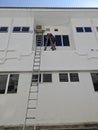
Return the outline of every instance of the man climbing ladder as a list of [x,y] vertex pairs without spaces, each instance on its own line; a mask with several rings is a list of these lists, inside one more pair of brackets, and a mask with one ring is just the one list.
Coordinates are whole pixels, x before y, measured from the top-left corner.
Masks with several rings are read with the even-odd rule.
[[44,50],[48,49],[47,48],[47,46],[51,45],[51,49],[54,50],[56,50],[56,42],[55,38],[51,33],[47,33],[46,37],[46,41]]

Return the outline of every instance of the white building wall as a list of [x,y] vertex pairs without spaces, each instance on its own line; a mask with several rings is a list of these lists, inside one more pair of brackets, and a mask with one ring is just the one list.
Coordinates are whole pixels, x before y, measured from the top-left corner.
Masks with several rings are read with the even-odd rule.
[[92,21],[93,27],[94,27],[95,37],[97,41],[97,45],[98,43],[98,32],[96,28],[97,26],[98,28],[98,18],[94,18]]
[[[10,28],[8,33],[0,33],[0,52],[6,50],[7,49],[10,36]],[[11,28],[11,21],[12,23],[11,18],[0,18],[0,27],[4,27],[3,26]]]
[[[9,30],[8,33],[0,33],[0,41],[1,39],[0,46],[0,71],[30,71],[32,70],[33,56],[33,51],[32,51],[34,44],[33,46],[34,40],[34,19],[29,17],[25,17],[21,18],[17,17],[15,18],[6,18],[8,19],[3,18],[0,22],[0,25],[3,26],[8,26]],[[26,33],[19,32],[17,33],[13,33],[13,27],[19,27],[17,26],[22,27],[30,27],[30,32]]]
[[[38,112],[37,116],[38,114],[37,120],[39,124],[54,124],[59,123],[57,124],[70,123],[74,123],[93,122],[97,122],[98,120],[98,114],[97,116],[98,110],[98,104],[97,102],[98,98],[98,94],[94,90],[91,78],[90,73],[86,72],[80,72],[79,75],[80,81],[78,82],[69,82],[71,81],[64,83],[59,82],[59,77],[58,73],[53,73],[53,83],[46,83],[40,84],[39,89]],[[88,84],[89,82],[89,86]]]
[[[85,50],[98,49],[98,43],[96,42],[98,42],[96,38],[95,33],[94,26],[92,22],[92,19],[86,19],[88,18],[83,19],[85,18],[82,18],[78,19],[71,19],[73,31],[74,39],[76,47],[76,50]],[[91,27],[92,28],[92,32],[86,32],[80,33],[82,32],[78,33],[80,32],[76,32],[76,27]]]
[[0,126],[13,125],[19,125],[24,123],[25,115],[26,111],[27,101],[29,90],[30,85],[31,81],[31,73],[20,73],[19,78],[18,86],[17,91],[17,93],[10,94],[4,93],[6,94],[0,94]]
[[98,68],[98,52],[96,51],[71,51],[65,50],[67,51],[62,51],[56,50],[58,51],[47,51],[42,52],[41,63],[41,70],[44,71],[50,71],[57,70],[55,71],[63,70],[61,71],[66,70],[97,70]]
[[9,49],[13,50],[16,50],[21,52],[24,51],[28,51],[26,52],[31,51],[32,51],[33,36],[34,34],[34,22],[33,18],[24,17],[22,18],[16,17],[18,18],[13,18],[12,28],[13,27],[30,27],[30,32],[26,33],[15,33],[11,32],[10,43],[8,49],[11,50]]
[[[17,94],[0,94],[0,118],[0,125],[16,125],[23,124],[26,110],[27,98],[31,81],[31,73],[28,73],[28,71],[32,71],[33,63],[34,51],[32,51],[32,44],[34,44],[34,19],[29,18],[25,17],[23,18],[17,17],[15,18],[4,18],[0,21],[1,27],[4,23],[4,26],[9,26],[10,29],[8,33],[4,34],[0,34],[0,38],[2,42],[0,42],[0,72],[5,72],[7,71],[12,72],[25,71],[25,73],[20,73],[19,81],[18,90]],[[37,115],[37,123],[40,124],[73,123],[88,122],[98,122],[98,115],[95,113],[98,113],[98,103],[97,105],[98,98],[98,94],[94,90],[90,74],[87,72],[79,72],[80,82],[75,83],[71,82],[65,83],[60,83],[59,80],[58,73],[53,73],[53,83],[41,83],[39,86],[38,104]],[[81,70],[85,71],[90,70],[98,70],[98,43],[97,33],[95,30],[95,26],[97,26],[97,19],[78,19],[74,18],[76,19],[71,19],[71,23],[67,23],[67,25],[60,27],[60,25],[52,26],[48,26],[51,30],[52,34],[69,35],[70,41],[70,47],[57,47],[56,51],[51,51],[50,46],[48,51],[42,51],[41,60],[41,71],[71,71]],[[12,28],[15,26],[30,26],[30,33],[12,33]],[[93,32],[80,34],[75,31],[77,26],[81,27],[90,26]],[[58,26],[59,32],[54,32],[54,28]]]
[[[98,96],[97,92],[94,91],[94,89],[90,74],[89,72],[79,72],[79,82],[70,82],[59,82],[59,73],[52,73],[52,83],[39,83],[38,104],[36,116],[37,118],[36,123],[40,125],[62,124],[73,123],[93,122],[97,122],[98,120],[98,114],[97,116],[98,110],[98,105],[97,100],[98,102]],[[4,94],[0,95],[0,118],[0,125],[5,125],[3,126],[12,125],[21,125],[25,122],[24,121],[26,110],[27,100],[29,89],[31,78],[31,73],[20,73],[18,88],[17,94]],[[31,124],[35,124],[35,121],[32,120],[27,123]],[[35,114],[33,110],[30,115]],[[69,73],[71,72],[66,72]],[[89,86],[88,84],[89,81]]]

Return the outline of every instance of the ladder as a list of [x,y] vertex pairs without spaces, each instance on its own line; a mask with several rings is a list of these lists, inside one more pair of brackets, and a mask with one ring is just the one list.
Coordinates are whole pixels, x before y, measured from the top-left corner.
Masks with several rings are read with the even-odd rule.
[[23,128],[23,130],[27,130],[28,128],[27,129],[28,124],[33,122],[34,124],[33,130],[36,130],[36,115],[37,111],[38,99],[39,86],[40,78],[40,69],[41,55],[41,51],[42,39],[42,35],[37,35],[36,38],[36,45],[33,64],[32,76],[31,85],[29,89],[28,99],[27,102],[27,106],[26,111],[25,120]]

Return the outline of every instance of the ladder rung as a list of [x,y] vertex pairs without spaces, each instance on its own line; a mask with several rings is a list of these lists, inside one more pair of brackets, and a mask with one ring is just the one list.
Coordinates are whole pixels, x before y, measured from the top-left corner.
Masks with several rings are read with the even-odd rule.
[[40,56],[35,56],[35,59],[40,59]]
[[36,63],[40,63],[40,60],[36,60],[35,58],[34,62]]
[[35,61],[40,61],[40,56],[39,59],[35,57],[34,61],[37,62]]
[[40,72],[39,71],[39,67],[33,67],[33,72],[36,71]]
[[35,56],[40,56],[40,51],[39,54],[35,53]]
[[27,109],[36,109],[36,107],[27,107]]
[[39,79],[37,77],[36,79],[32,79],[32,81],[35,81]]
[[36,50],[36,52],[40,52],[42,50]]
[[36,63],[35,65],[32,66],[40,66],[40,64],[37,65]]
[[37,38],[37,42],[40,41],[42,42],[42,39],[41,38]]
[[32,66],[37,67],[41,66],[39,65],[41,64],[35,64]]
[[31,87],[35,87],[33,86],[37,87],[38,85],[39,84],[34,85],[36,84],[33,84],[34,83],[36,82],[32,82],[32,85]]
[[28,91],[31,93],[38,93],[38,91]]
[[40,57],[40,55],[35,55],[35,57]]
[[40,60],[37,59],[37,61],[35,58],[34,63],[40,63]]
[[[36,67],[36,63],[35,65],[32,66],[35,67]],[[40,65],[37,65],[38,68]],[[39,61],[39,63],[40,63],[40,62]]]
[[38,83],[35,84],[35,82],[32,82],[32,86],[30,87],[37,86],[38,86]]
[[32,83],[37,83],[38,82],[38,78],[37,80],[32,80]]
[[37,100],[37,98],[33,98],[35,99],[27,99],[30,100]]
[[26,117],[26,119],[36,119],[36,117]]
[[39,54],[40,56],[41,52],[42,51],[37,51],[39,52],[35,52],[35,54]]
[[35,54],[35,56],[40,56],[40,54]]
[[[35,71],[36,72],[33,71],[32,75],[41,75]],[[32,78],[33,80],[33,77]]]
[[40,61],[35,61],[35,63],[40,63]]
[[41,48],[37,48],[36,51],[41,51]]
[[39,68],[37,69],[33,69],[33,72],[39,72]]
[[39,47],[38,44],[40,44],[41,46],[42,42],[43,41],[38,40],[36,44],[37,44],[37,47]]

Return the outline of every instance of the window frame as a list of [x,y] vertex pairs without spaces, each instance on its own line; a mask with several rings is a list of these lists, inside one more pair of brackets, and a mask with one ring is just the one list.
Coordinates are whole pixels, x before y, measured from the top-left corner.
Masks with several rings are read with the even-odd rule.
[[89,32],[87,33],[92,32],[92,28],[90,27],[84,27],[84,32]]
[[[62,39],[62,35],[56,35],[54,36],[56,41],[56,46],[59,47],[64,45],[61,43],[63,43]],[[60,42],[58,42],[62,44],[57,44],[57,38],[55,37],[58,37]]]
[[7,33],[8,31],[8,27],[6,26],[1,26],[0,29],[0,33]]
[[98,27],[96,27],[97,33],[98,31]]
[[[34,80],[33,76],[37,76],[39,75],[37,74],[33,74],[32,77],[32,83],[37,83],[38,81],[38,76],[37,79],[35,78]],[[39,77],[39,83],[41,83],[41,78],[42,76],[40,72]]]
[[5,87],[4,85],[4,92],[1,92],[3,90],[0,89],[0,95],[3,94],[7,93],[6,92],[7,85],[8,81],[8,74],[0,74],[0,76],[6,76],[6,83],[4,83]]
[[[94,72],[93,73],[90,73],[91,76],[91,79],[92,79],[92,84],[93,84],[93,87],[95,92],[98,92],[98,87],[97,86],[95,86],[96,84],[95,85],[96,81],[98,82],[98,79],[96,80],[96,77],[98,78],[98,73],[94,73]],[[93,75],[95,74],[97,74],[97,76],[94,77]],[[98,86],[98,83],[97,83]]]
[[14,26],[13,29],[13,33],[20,33],[21,31],[21,26]]
[[[62,46],[66,47],[70,47],[69,35],[62,35],[62,41],[63,45]],[[64,36],[65,38],[65,43],[64,40]]]
[[[10,74],[9,77],[8,85],[7,90],[7,94],[16,94],[18,89],[19,78],[19,74],[15,74]],[[13,81],[14,84],[13,84],[15,88],[15,84],[16,86],[16,91],[14,87],[14,91],[13,89],[11,90],[9,90],[10,87]],[[13,76],[17,75],[18,77],[17,76],[17,81],[11,79],[11,76],[13,75]],[[11,81],[12,81],[12,82],[11,83]],[[16,82],[17,82],[17,83],[16,84]]]
[[26,33],[30,32],[30,27],[28,26],[14,26],[12,32],[15,33]]
[[23,33],[27,33],[30,32],[30,27],[28,26],[23,26],[21,29],[22,34]]
[[[70,77],[70,82],[80,82],[79,73],[75,72],[73,73],[73,72],[71,72],[69,73],[69,77]],[[77,77],[76,76],[74,76],[76,73]],[[75,79],[78,78],[78,79]],[[73,75],[73,76],[72,76]]]
[[[52,79],[53,81],[52,77],[52,73],[43,73],[43,78],[42,82],[45,83],[52,83]],[[44,81],[44,75],[50,75],[50,81]]]
[[76,32],[79,33],[83,33],[84,32],[84,28],[82,27],[76,27]]
[[[56,47],[70,47],[70,42],[69,35],[62,35],[56,34],[58,35],[54,35],[56,42]],[[42,40],[43,38],[43,45],[41,46],[45,46],[46,40],[46,36],[48,35],[43,35]],[[59,38],[60,44],[57,44],[57,38]],[[51,44],[48,45],[47,43],[47,47],[51,46]],[[65,40],[65,44],[64,41],[64,36],[66,38]]]
[[[0,75],[7,75],[6,85],[5,90],[6,91],[2,94],[17,94],[18,90],[19,80],[20,74],[18,73],[0,73]],[[7,92],[8,90],[9,83],[10,79],[10,75],[18,75],[18,79],[17,92],[13,93],[9,93]],[[1,92],[0,94],[1,96]]]
[[[68,73],[59,73],[59,82],[69,82],[69,80]],[[63,80],[62,77],[63,75],[64,77],[65,74],[65,81],[63,76]],[[67,78],[67,79],[66,80],[66,78]]]

